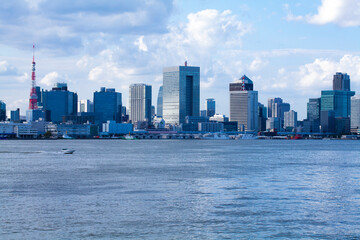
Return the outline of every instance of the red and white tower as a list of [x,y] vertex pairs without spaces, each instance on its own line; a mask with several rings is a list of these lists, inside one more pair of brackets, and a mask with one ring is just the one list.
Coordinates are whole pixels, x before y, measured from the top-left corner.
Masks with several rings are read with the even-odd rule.
[[30,94],[29,105],[29,109],[32,110],[37,109],[38,107],[37,103],[37,99],[38,99],[35,86],[36,86],[35,68],[35,60],[34,55],[35,47],[33,44],[33,53],[32,70],[32,86]]

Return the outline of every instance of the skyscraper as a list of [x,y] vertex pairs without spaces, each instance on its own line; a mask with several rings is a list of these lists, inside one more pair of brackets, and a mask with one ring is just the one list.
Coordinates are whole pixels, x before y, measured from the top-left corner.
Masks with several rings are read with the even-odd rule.
[[[56,83],[54,87],[53,87],[51,91],[43,91],[42,93],[43,109],[46,111],[50,111],[50,118],[52,122],[57,123],[62,122],[62,117],[69,115],[77,115],[77,104],[78,98],[77,93],[72,92],[68,91],[67,84],[65,83]],[[30,117],[27,117],[28,121],[34,121],[39,116],[43,117],[44,113],[34,113],[36,112],[30,113],[30,112],[26,114]]]
[[215,101],[215,100],[211,98],[210,99],[206,99],[206,109],[207,113],[206,115],[207,117],[211,117],[215,115],[216,111],[215,104],[216,106]]
[[267,114],[267,109],[263,104],[259,103],[258,104],[258,112],[259,116],[258,125],[258,130],[261,131],[265,131],[266,129],[266,123],[268,112]]
[[268,101],[268,117],[278,117],[280,110],[280,104],[282,103],[282,99],[280,98],[269,98]]
[[295,110],[291,110],[284,113],[284,127],[285,129],[290,128],[292,128],[293,129],[297,127],[297,112],[293,111]]
[[152,88],[150,85],[142,84],[133,84],[129,86],[129,102],[128,106],[129,120],[133,121],[132,122],[132,123],[136,123],[139,121],[145,121],[150,123],[152,118],[152,108],[151,110],[152,104]]
[[163,86],[160,86],[159,88],[157,102],[157,117],[162,117],[163,115]]
[[333,77],[333,90],[350,91],[350,77],[345,72],[344,74],[339,72],[337,72]]
[[200,112],[200,67],[189,66],[188,67],[186,63],[185,66],[167,67],[163,69],[163,117],[166,123],[176,125],[184,123],[186,116],[199,116]]
[[2,101],[0,99],[0,121],[5,121],[6,119],[6,104]]
[[99,114],[100,120],[102,122],[110,121],[113,120],[117,122],[121,122],[122,114],[121,115],[122,107],[122,94],[118,92],[116,92],[114,88],[108,88],[102,87],[99,92],[94,92],[94,112],[98,114]]
[[354,96],[355,92],[351,91],[333,90],[325,90],[321,91],[321,111],[334,111],[335,113],[335,117],[341,117],[346,118],[350,117],[350,115],[351,97]]
[[310,98],[308,103],[307,104],[307,119],[311,121],[318,120],[320,119],[320,114],[321,98]]
[[91,101],[87,99],[83,99],[83,100],[78,101],[78,112],[94,112],[94,106],[92,101],[91,103]]
[[[238,80],[234,83],[230,83],[229,87],[230,95],[230,121],[234,121],[238,122],[238,129],[241,131],[247,130],[250,131],[258,131],[258,92],[253,90],[253,82],[248,78],[244,75],[243,77]],[[247,89],[246,84],[248,87]]]
[[[346,74],[344,74],[337,72],[333,79],[333,90],[321,91],[321,129],[325,133],[327,129],[330,133],[335,129],[337,133],[341,133],[348,132],[350,123],[351,103],[351,97],[355,95],[356,92],[350,91],[350,77]],[[335,118],[335,121],[331,121],[327,122],[322,119],[324,114],[324,117],[329,116],[331,120],[331,118]],[[330,112],[326,116],[326,112]],[[333,126],[330,124],[334,124]]]
[[15,122],[20,122],[20,110],[18,107],[16,110],[12,111],[11,110],[11,114],[10,121]]
[[356,129],[358,132],[360,128],[360,95],[356,95],[351,98],[351,129]]

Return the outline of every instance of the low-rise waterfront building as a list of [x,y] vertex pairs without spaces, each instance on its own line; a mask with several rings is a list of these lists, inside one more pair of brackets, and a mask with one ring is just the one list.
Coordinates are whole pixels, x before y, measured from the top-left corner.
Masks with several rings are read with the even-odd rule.
[[223,123],[213,122],[199,122],[198,125],[198,131],[203,132],[222,132],[224,131],[224,127]]
[[133,132],[133,124],[129,123],[117,123],[114,121],[108,121],[105,123],[103,123],[102,129],[102,133],[108,135],[121,135],[128,134]]

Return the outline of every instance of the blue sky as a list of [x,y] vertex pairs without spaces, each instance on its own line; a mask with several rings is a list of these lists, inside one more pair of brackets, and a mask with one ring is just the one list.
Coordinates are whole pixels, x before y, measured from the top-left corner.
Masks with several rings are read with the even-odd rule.
[[280,97],[291,104],[291,108],[299,113],[299,119],[306,118],[306,104],[309,97],[319,97],[322,89],[332,89],[332,76],[337,71],[349,73],[351,80],[351,88],[358,93],[360,89],[360,51],[359,47],[360,3],[356,0],[308,0],[288,1],[276,0],[272,1],[228,0],[219,1],[211,0],[176,0],[172,1],[160,0],[107,1],[93,0],[3,0],[0,7],[0,98],[6,102],[8,111],[20,107],[23,115],[28,105],[31,82],[32,43],[36,43],[37,82],[39,86],[49,90],[56,81],[67,82],[69,89],[78,93],[80,99],[92,99],[92,93],[102,87],[113,87],[123,94],[123,103],[127,106],[128,84],[144,82],[153,86],[153,102],[155,106],[158,89],[162,82],[162,67],[182,65],[186,59],[190,65],[201,67],[201,106],[206,98],[215,98],[217,105],[217,113],[229,115],[229,101],[228,84],[245,74],[254,81],[255,89],[259,91],[259,101],[266,104],[269,97]]

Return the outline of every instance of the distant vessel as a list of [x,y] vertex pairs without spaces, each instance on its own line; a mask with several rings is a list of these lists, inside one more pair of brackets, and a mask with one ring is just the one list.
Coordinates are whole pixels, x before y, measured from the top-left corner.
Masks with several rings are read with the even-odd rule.
[[128,134],[126,135],[125,135],[124,139],[127,140],[135,140],[135,137],[129,134]]
[[240,134],[235,137],[235,140],[241,140],[239,139],[246,140],[251,140],[258,139],[258,136],[257,136],[253,134],[246,133],[244,134]]
[[62,149],[61,152],[65,154],[73,154],[75,151],[76,150],[68,149]]
[[207,133],[202,136],[201,139],[212,140],[228,140],[231,138],[226,134],[222,133],[218,132],[219,133]]
[[65,139],[73,139],[71,136],[67,135],[67,131],[65,134],[63,134],[62,138]]

